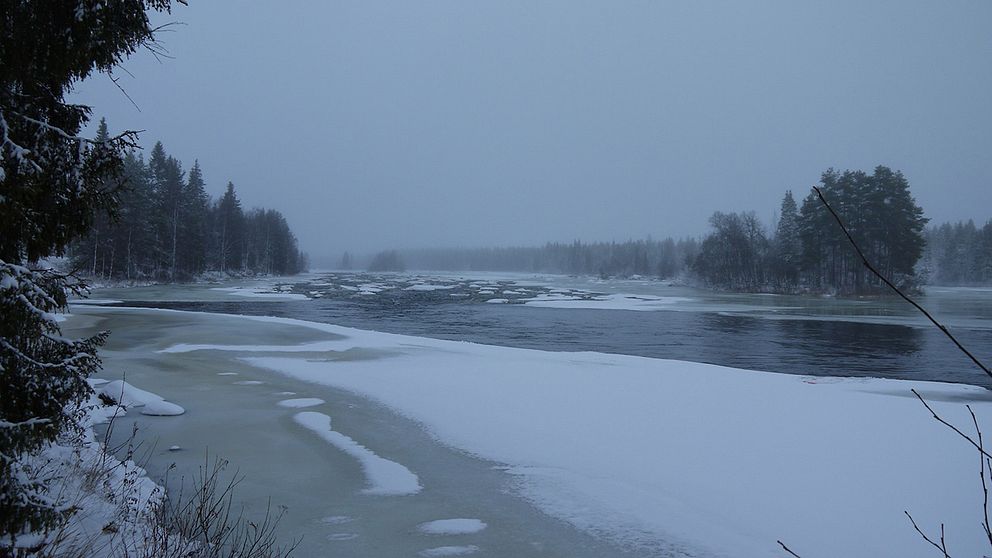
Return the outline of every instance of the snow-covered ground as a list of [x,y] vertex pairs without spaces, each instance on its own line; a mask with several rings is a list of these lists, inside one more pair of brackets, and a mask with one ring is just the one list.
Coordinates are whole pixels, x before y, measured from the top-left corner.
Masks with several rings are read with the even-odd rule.
[[[65,433],[57,442],[46,445],[35,455],[23,459],[15,469],[20,474],[45,479],[48,490],[42,495],[55,506],[71,511],[66,520],[47,533],[32,533],[17,538],[17,547],[28,547],[45,542],[45,556],[87,556],[95,558],[116,558],[126,556],[147,555],[156,540],[162,541],[157,511],[164,501],[165,491],[148,477],[144,469],[135,463],[130,450],[119,460],[97,438],[93,427],[123,416],[134,407],[148,415],[181,415],[181,407],[165,401],[161,396],[135,387],[125,382],[90,379],[90,384],[97,392],[80,406],[78,431]],[[175,538],[172,547],[193,550],[196,546]],[[106,405],[96,394],[115,399],[119,404]],[[145,413],[146,407],[154,410]]]
[[[962,385],[867,379],[816,378],[747,371],[710,365],[594,353],[555,353],[401,336],[277,318],[239,318],[279,326],[302,326],[329,334],[328,339],[305,344],[267,345],[178,344],[165,350],[170,354],[205,350],[233,352],[251,365],[306,381],[343,389],[377,400],[418,421],[440,441],[455,448],[505,465],[505,472],[516,479],[516,490],[548,513],[592,533],[636,547],[665,548],[690,555],[780,556],[779,538],[802,556],[931,556],[932,550],[913,530],[903,511],[910,511],[924,530],[936,534],[943,522],[951,555],[979,555],[990,550],[979,525],[982,503],[976,452],[934,420],[909,391],[915,387],[947,418],[964,427],[971,422],[962,401],[970,402],[981,424],[990,424],[992,405],[986,390]],[[371,482],[376,455],[333,429],[326,414],[305,412],[296,415],[301,425],[362,461]],[[464,545],[437,552],[475,552]],[[357,352],[375,357],[340,358]]]

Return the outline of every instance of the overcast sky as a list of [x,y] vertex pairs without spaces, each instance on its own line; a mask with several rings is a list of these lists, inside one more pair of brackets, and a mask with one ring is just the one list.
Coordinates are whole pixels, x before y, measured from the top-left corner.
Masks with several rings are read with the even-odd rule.
[[903,171],[927,215],[936,221],[992,218],[992,1],[669,2],[657,1],[321,1],[239,2],[192,0],[164,20],[185,23],[160,36],[173,58],[159,62],[144,52],[127,61],[121,82],[141,112],[103,75],[81,84],[73,101],[92,105],[116,129],[142,129],[147,150],[157,139],[188,167],[198,157],[213,196],[233,180],[244,205],[280,209],[317,265],[334,263],[341,252],[428,246],[532,245],[552,240],[613,240],[702,234],[712,211],[753,210],[770,222],[786,188],[805,193],[827,167],[869,170],[880,163]]

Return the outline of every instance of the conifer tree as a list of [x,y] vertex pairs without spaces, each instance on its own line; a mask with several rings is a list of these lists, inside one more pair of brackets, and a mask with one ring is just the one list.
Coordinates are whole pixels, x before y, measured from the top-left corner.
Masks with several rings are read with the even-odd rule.
[[125,150],[134,144],[135,134],[89,139],[78,136],[89,117],[90,108],[66,102],[65,97],[73,85],[96,71],[108,73],[125,57],[155,40],[145,10],[169,10],[169,0],[117,0],[111,10],[100,0],[78,0],[74,2],[3,1],[0,5],[0,244],[0,482],[0,555],[14,555],[21,534],[45,528],[70,510],[60,509],[42,493],[43,478],[30,476],[23,457],[50,442],[73,422],[72,409],[91,392],[85,377],[100,365],[95,349],[104,341],[104,334],[81,340],[64,339],[52,313],[66,309],[67,293],[83,288],[69,277],[49,270],[35,269],[38,259],[51,255],[63,255],[70,242],[88,232],[97,213],[115,208]]

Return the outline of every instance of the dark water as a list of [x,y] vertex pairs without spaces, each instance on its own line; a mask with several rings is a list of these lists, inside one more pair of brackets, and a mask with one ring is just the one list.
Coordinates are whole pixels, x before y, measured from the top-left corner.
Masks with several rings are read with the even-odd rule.
[[[935,328],[816,319],[773,319],[706,311],[660,311],[638,312],[618,310],[558,309],[452,300],[426,293],[344,299],[317,299],[284,301],[128,302],[129,305],[224,313],[286,317],[387,332],[516,347],[560,351],[592,351],[691,361],[802,375],[855,376],[929,380],[972,384],[992,388],[992,380],[981,372]],[[959,328],[954,333],[984,361],[992,363],[992,330]]]

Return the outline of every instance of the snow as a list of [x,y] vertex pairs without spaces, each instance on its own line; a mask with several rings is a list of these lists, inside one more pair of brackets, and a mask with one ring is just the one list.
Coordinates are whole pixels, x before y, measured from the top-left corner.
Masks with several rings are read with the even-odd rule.
[[67,302],[71,305],[99,305],[122,304],[123,302],[122,300],[110,299],[87,298],[85,299],[72,299]]
[[210,290],[222,291],[230,295],[251,298],[263,298],[289,300],[308,300],[307,296],[302,294],[277,291],[263,290],[268,287],[215,287]]
[[[49,543],[44,551],[45,555],[86,556],[96,558],[114,558],[126,555],[146,555],[149,549],[143,547],[151,540],[156,529],[156,510],[162,502],[164,491],[149,478],[144,470],[130,459],[119,461],[96,440],[93,425],[105,422],[108,417],[117,413],[120,408],[103,406],[94,394],[82,407],[78,433],[72,438],[60,437],[59,442],[43,447],[37,455],[22,458],[20,464],[44,472],[49,486],[44,496],[57,506],[73,510],[67,521],[48,534],[36,533],[18,537],[17,545]],[[173,547],[180,548],[184,543],[176,538]]]
[[97,393],[109,398],[125,408],[139,407],[141,414],[152,416],[177,416],[185,413],[185,409],[177,404],[165,401],[160,395],[140,389],[123,380],[102,383]]
[[479,550],[479,547],[472,545],[468,545],[464,546],[445,546],[428,549],[418,552],[419,556],[427,558],[451,556],[459,556],[473,554]]
[[458,518],[454,519],[445,519],[432,521],[420,524],[417,529],[424,533],[436,535],[452,535],[476,533],[485,529],[487,525],[479,519]]
[[360,462],[367,478],[368,487],[363,491],[367,494],[378,495],[407,495],[419,493],[421,489],[418,477],[403,465],[383,458],[345,435],[331,429],[331,417],[323,413],[311,412],[302,412],[294,415],[294,420],[340,450],[346,453]]
[[265,383],[263,381],[253,380],[244,380],[242,381],[236,381],[232,383],[235,385],[242,385],[246,386],[261,385]]
[[486,303],[493,304],[504,304],[509,302],[509,300],[504,298],[495,298],[491,299],[487,299]]
[[359,536],[354,533],[336,533],[326,536],[327,540],[334,541],[342,541],[355,539]]
[[527,305],[548,308],[618,310],[643,311],[668,310],[673,305],[681,303],[692,302],[692,299],[686,297],[619,294],[601,295],[590,298],[582,298],[578,296],[564,294],[541,295],[528,299],[519,299]]
[[137,388],[125,381],[121,380],[116,380],[107,383],[102,386],[98,393],[107,397],[125,407],[136,407],[145,405],[151,402],[159,401],[163,401],[164,398],[154,393]]
[[315,406],[325,403],[324,399],[314,398],[297,398],[295,399],[288,399],[280,401],[276,404],[280,406],[288,408],[303,408]]
[[155,416],[177,416],[185,413],[185,409],[177,404],[162,400],[154,400],[146,402],[141,408],[140,411],[142,415]]
[[403,290],[412,291],[424,291],[449,290],[459,286],[454,284],[443,285],[435,284],[415,284],[407,287]]
[[[984,547],[978,522],[980,496],[974,452],[933,419],[910,394],[910,387],[920,390],[942,414],[961,426],[971,422],[959,400],[971,401],[981,424],[990,424],[992,406],[985,390],[971,386],[875,379],[838,378],[806,383],[804,377],[742,370],[711,365],[618,355],[534,351],[386,334],[280,318],[245,317],[250,320],[307,326],[335,335],[335,340],[283,347],[284,356],[244,357],[245,362],[299,379],[341,388],[375,399],[420,422],[440,441],[480,457],[505,464],[518,492],[548,513],[581,528],[634,545],[666,544],[716,555],[782,556],[775,542],[779,538],[799,553],[812,551],[822,556],[926,556],[927,548],[908,524],[903,509],[931,528],[942,523],[961,554],[979,555]],[[389,359],[310,361],[298,352],[345,350],[358,347],[391,352]],[[203,345],[183,347],[250,352],[256,347]],[[326,423],[314,429],[335,434]]]

